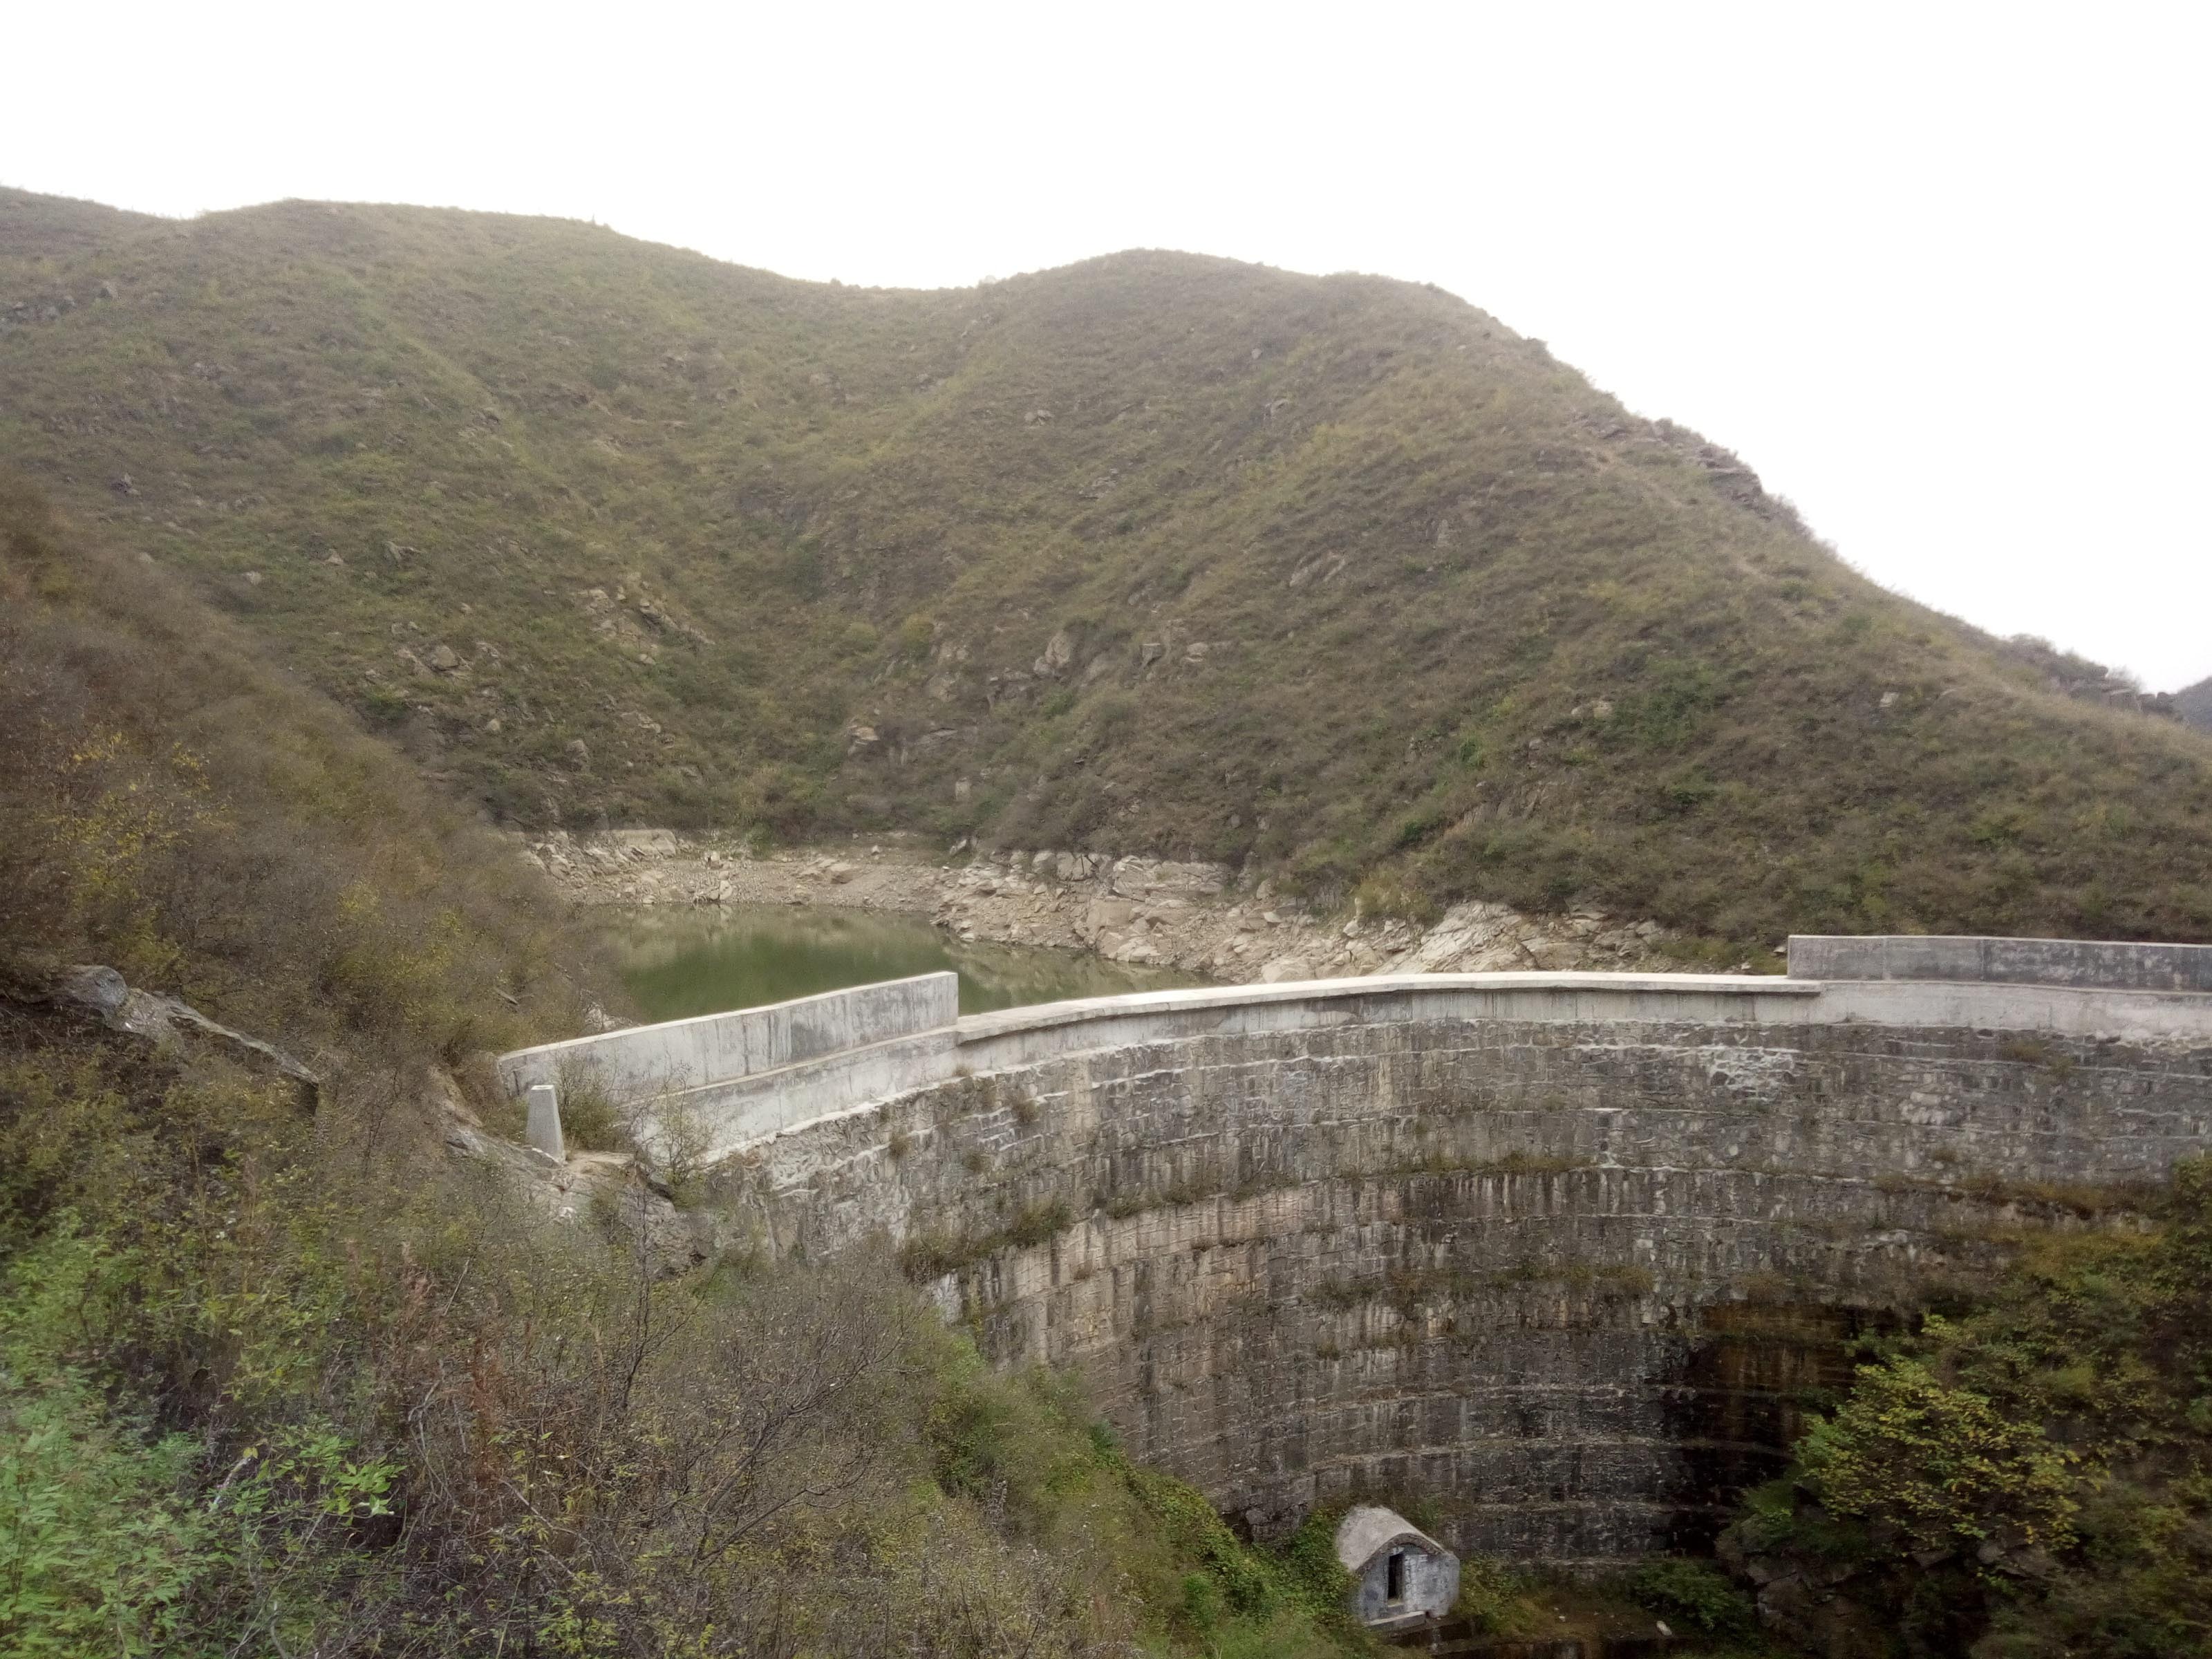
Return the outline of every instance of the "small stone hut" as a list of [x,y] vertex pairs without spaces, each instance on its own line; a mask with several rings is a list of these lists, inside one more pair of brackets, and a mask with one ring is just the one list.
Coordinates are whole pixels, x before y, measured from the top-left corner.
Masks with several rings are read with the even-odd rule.
[[1356,1581],[1352,1600],[1354,1613],[1366,1627],[1384,1632],[1402,1629],[1444,1614],[1456,1601],[1461,1568],[1456,1556],[1390,1509],[1363,1504],[1347,1511],[1334,1535],[1338,1558]]

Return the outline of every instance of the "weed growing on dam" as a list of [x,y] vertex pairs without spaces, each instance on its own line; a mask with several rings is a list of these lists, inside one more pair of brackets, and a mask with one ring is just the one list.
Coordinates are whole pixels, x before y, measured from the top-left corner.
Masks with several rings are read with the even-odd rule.
[[1595,1159],[1575,1155],[1540,1153],[1517,1148],[1495,1156],[1434,1154],[1391,1167],[1385,1173],[1398,1176],[1550,1176],[1595,1167]]
[[2149,1182],[2072,1182],[2017,1179],[1986,1170],[1953,1180],[1933,1180],[1902,1174],[1885,1174],[1874,1178],[1875,1189],[1887,1195],[1928,1195],[1968,1200],[1981,1205],[2014,1207],[2057,1218],[2063,1216],[2087,1220],[2148,1213],[2160,1203],[2160,1188]]
[[916,1283],[928,1283],[1011,1248],[1034,1248],[1048,1243],[1072,1227],[1075,1218],[1068,1204],[1055,1200],[1025,1206],[1003,1226],[969,1237],[938,1230],[916,1235],[902,1246],[898,1257],[904,1275]]

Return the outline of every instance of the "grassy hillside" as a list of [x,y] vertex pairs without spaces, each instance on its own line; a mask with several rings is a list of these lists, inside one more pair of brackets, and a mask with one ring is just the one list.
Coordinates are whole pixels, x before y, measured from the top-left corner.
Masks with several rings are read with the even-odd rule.
[[262,660],[249,633],[204,609],[173,575],[73,533],[36,491],[0,473],[0,988],[37,985],[58,964],[100,963],[232,1025],[264,1034],[338,1074],[403,1091],[417,1069],[575,1028],[612,978],[588,937],[570,930],[562,900],[462,806],[427,788],[413,767],[336,708]]
[[2053,694],[2037,660],[1869,585],[1825,551],[1734,456],[1673,425],[1636,419],[1534,342],[1436,289],[1139,252],[959,292],[892,293],[794,283],[563,222],[299,202],[168,224],[0,192],[0,443],[52,489],[269,639],[294,668],[394,734],[435,773],[514,822],[757,824],[774,836],[894,826],[1043,845],[1249,860],[1322,896],[1419,912],[1468,895],[1545,909],[1590,902],[1731,942],[1805,929],[1915,928],[2212,938],[2205,846],[2212,742],[2174,724]]

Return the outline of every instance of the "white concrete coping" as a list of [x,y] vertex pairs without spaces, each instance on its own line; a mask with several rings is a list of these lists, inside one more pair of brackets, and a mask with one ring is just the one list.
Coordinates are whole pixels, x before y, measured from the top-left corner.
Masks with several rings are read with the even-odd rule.
[[1727,1027],[1850,1024],[2033,1032],[2075,1036],[2212,1042],[2212,994],[2014,983],[1891,981],[1841,982],[1764,975],[1528,971],[1498,973],[1398,975],[1148,992],[1016,1008],[965,1017],[957,1024],[960,1058],[977,1070],[1024,1064],[1059,1054],[1205,1035],[1316,1027],[1379,1019],[1444,1019],[1698,1024]]
[[1028,1064],[1058,1054],[1217,1034],[1231,1035],[1416,1019],[1663,1022],[1739,1026],[1803,1022],[1824,988],[1817,983],[1765,975],[1528,971],[1524,972],[1385,975],[1260,985],[1207,987],[1125,994],[1000,1011],[963,1018],[957,1025],[961,1061],[979,1071]]
[[1767,975],[1522,971],[1479,973],[1413,973],[1261,984],[1206,986],[1110,995],[1006,1009],[960,1018],[958,1029],[963,1043],[1013,1033],[1109,1018],[1403,996],[1504,992],[1569,993],[1815,996],[1824,988],[1819,982]]

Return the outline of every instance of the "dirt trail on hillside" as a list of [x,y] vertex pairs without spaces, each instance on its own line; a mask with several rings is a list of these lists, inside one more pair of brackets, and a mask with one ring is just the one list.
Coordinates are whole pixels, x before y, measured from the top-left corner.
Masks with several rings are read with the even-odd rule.
[[580,903],[639,905],[820,904],[923,915],[958,939],[1091,951],[1114,963],[1170,967],[1235,982],[1266,982],[1408,971],[1468,972],[1522,969],[1670,971],[1684,964],[1660,951],[1662,929],[1584,908],[1564,916],[1532,917],[1497,903],[1463,902],[1425,928],[1403,919],[1319,915],[1261,881],[1247,885],[1224,866],[1055,851],[963,853],[952,858],[898,836],[754,856],[733,839],[628,830],[583,839],[558,835],[526,842],[526,854]]

